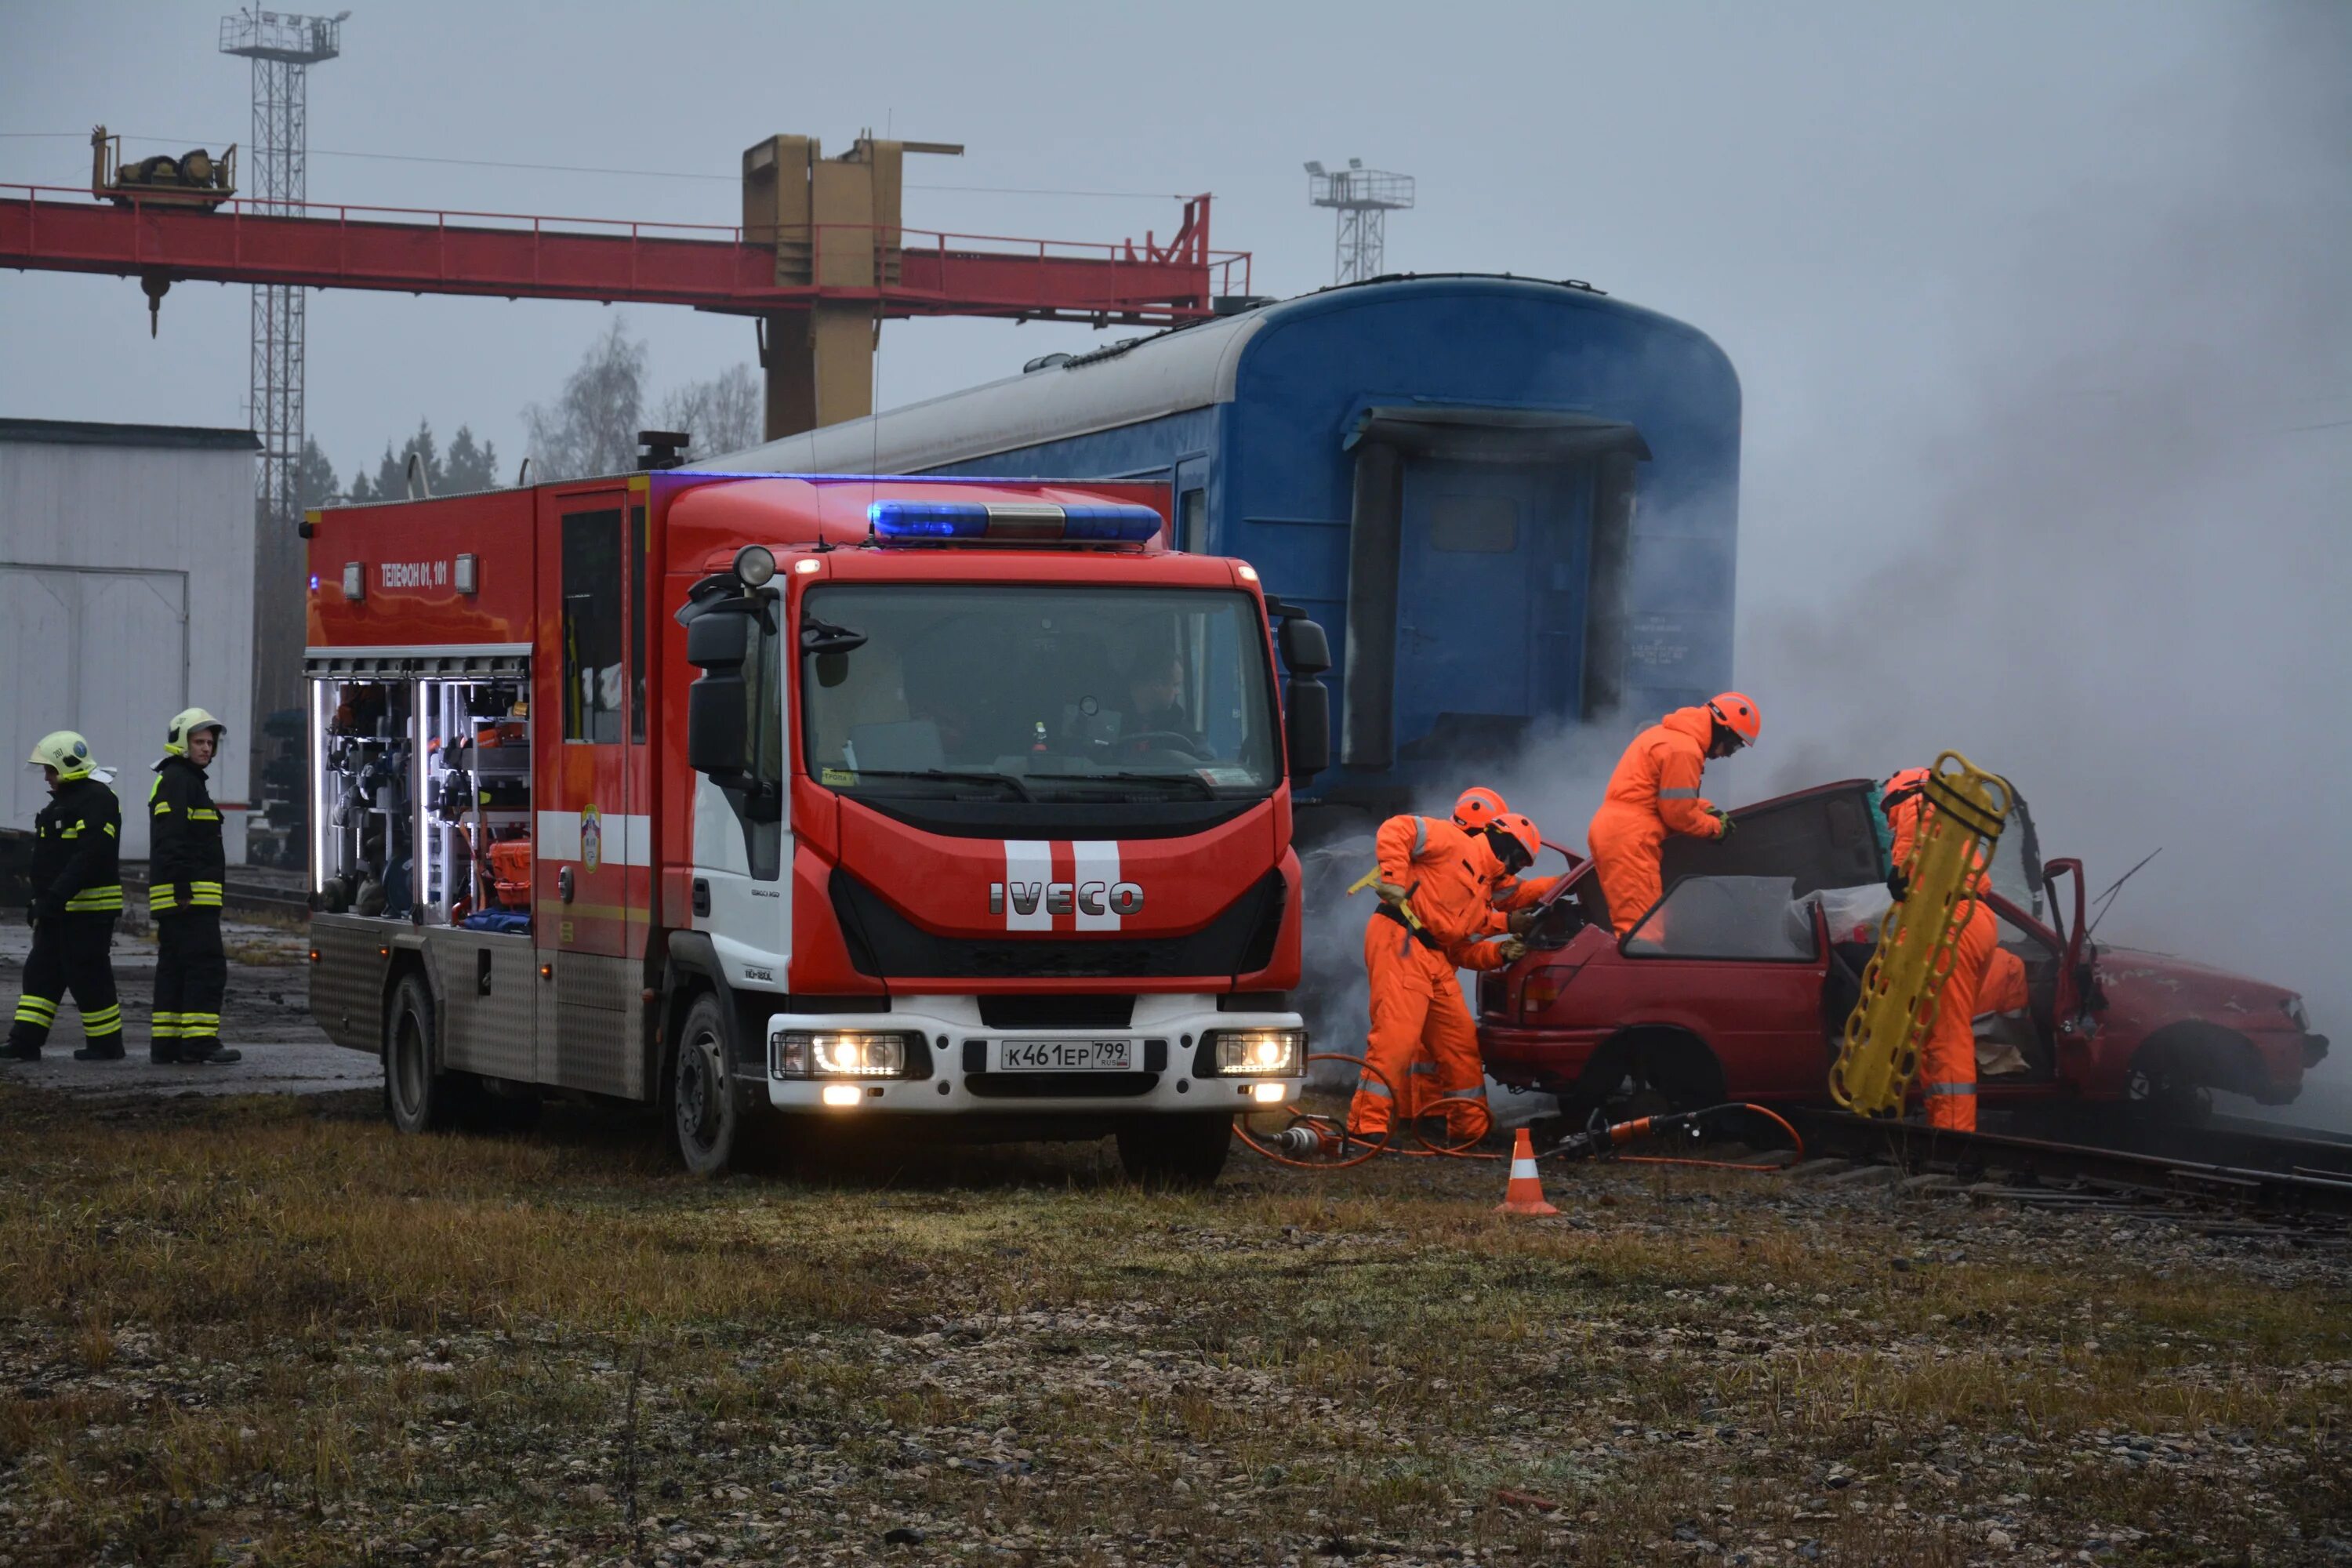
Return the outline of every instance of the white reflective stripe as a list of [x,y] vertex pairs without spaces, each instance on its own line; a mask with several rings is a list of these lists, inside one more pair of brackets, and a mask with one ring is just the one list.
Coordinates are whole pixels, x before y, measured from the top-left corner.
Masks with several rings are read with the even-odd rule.
[[[647,815],[600,814],[599,866],[618,865],[649,868],[652,864],[652,822]],[[541,811],[535,813],[534,854],[539,858],[553,861],[581,861],[583,858],[581,811]]]
[[1973,1082],[1964,1084],[1951,1083],[1933,1083],[1925,1085],[1922,1089],[1923,1096],[1974,1096],[1979,1087]]
[[1438,1098],[1443,1100],[1454,1100],[1485,1102],[1488,1097],[1483,1083],[1475,1089],[1460,1089],[1446,1092]]
[[1416,835],[1412,854],[1417,858],[1424,851],[1426,846],[1428,818],[1416,816]]
[[1514,1157],[1508,1178],[1514,1182],[1521,1180],[1533,1181],[1538,1179],[1536,1163],[1532,1157],[1523,1158]]
[[[1122,919],[1108,903],[1110,889],[1120,879],[1118,841],[1074,841],[1073,845],[1076,929],[1081,931],[1119,931]],[[1096,904],[1097,912],[1089,912],[1088,903]]]
[[1658,797],[1662,799],[1697,799],[1700,792],[1695,787],[1676,787],[1675,788],[1661,788],[1658,792]]
[[1050,841],[1004,840],[1005,875],[1008,894],[1004,912],[1007,931],[1052,931],[1054,922],[1045,897],[1046,885],[1052,880],[1052,845]]
[[1412,1076],[1435,1075],[1439,1070],[1437,1065],[1433,1062],[1413,1063],[1408,1069],[1408,1073]]
[[1391,1089],[1382,1079],[1367,1078],[1360,1080],[1359,1091],[1384,1098],[1393,1098]]
[[578,861],[581,858],[581,814],[575,811],[541,811],[536,814],[533,851],[536,858],[554,861]]

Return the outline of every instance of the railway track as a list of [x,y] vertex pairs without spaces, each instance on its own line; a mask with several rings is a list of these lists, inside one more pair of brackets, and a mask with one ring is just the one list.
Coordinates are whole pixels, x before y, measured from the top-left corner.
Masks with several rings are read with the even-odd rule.
[[1871,1120],[1823,1110],[1790,1111],[1809,1155],[1895,1167],[1911,1174],[1946,1176],[1954,1189],[1977,1196],[2055,1207],[2175,1211],[2183,1207],[2226,1207],[2285,1224],[2256,1226],[2256,1234],[2324,1235],[2352,1242],[2352,1145],[2288,1133],[2270,1135],[2236,1127],[2220,1131],[2210,1142],[2197,1135],[2198,1158],[2169,1151],[2127,1150],[1987,1132],[1958,1132],[1907,1122]]

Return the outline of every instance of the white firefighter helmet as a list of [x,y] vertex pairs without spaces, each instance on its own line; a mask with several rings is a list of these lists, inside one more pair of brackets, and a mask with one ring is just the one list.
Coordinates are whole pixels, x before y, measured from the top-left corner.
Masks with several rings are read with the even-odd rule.
[[54,768],[61,780],[79,780],[89,776],[95,766],[88,742],[82,735],[69,731],[58,731],[45,735],[34,747],[29,758],[29,765]]
[[165,744],[166,752],[184,757],[188,740],[194,734],[207,729],[215,731],[216,738],[226,733],[226,725],[202,708],[191,707],[175,715],[170,721]]

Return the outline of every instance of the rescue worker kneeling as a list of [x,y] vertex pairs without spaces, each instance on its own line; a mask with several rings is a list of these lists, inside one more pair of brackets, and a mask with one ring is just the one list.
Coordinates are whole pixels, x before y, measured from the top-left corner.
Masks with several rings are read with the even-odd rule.
[[[1943,985],[1935,1017],[1920,1047],[1918,1080],[1927,1122],[1933,1127],[1972,1131],[1977,1128],[1977,1076],[1974,1021],[1989,968],[1998,950],[1998,926],[1986,897],[1990,883],[1980,855],[1966,892],[1971,895],[1969,910],[1955,942],[1946,952]],[[1894,774],[1885,783],[1880,803],[1893,838],[1888,889],[1898,901],[1909,893],[1908,869],[1933,809],[1925,792],[1931,770],[1915,767]]]
[[1383,824],[1376,837],[1378,907],[1366,922],[1364,954],[1370,995],[1367,1059],[1374,1069],[1360,1080],[1348,1120],[1351,1135],[1374,1141],[1389,1134],[1396,1111],[1391,1091],[1409,1085],[1415,1066],[1426,1062],[1439,1091],[1427,1109],[1443,1116],[1450,1141],[1467,1143],[1484,1135],[1491,1125],[1475,1031],[1455,974],[1461,967],[1483,971],[1503,967],[1526,951],[1518,940],[1482,941],[1496,926],[1491,890],[1497,880],[1530,864],[1541,846],[1529,824],[1514,830],[1498,820],[1472,834],[1439,819],[1401,815]]
[[241,1052],[222,1047],[217,1037],[227,969],[220,926],[226,859],[221,813],[208,794],[205,770],[215,755],[226,726],[199,707],[176,714],[167,728],[165,750],[150,793],[150,908],[159,937],[154,984],[150,1059],[156,1063],[226,1064],[241,1060]]
[[53,798],[37,815],[30,878],[33,943],[25,963],[22,989],[4,1054],[8,1060],[37,1061],[68,991],[80,1012],[86,1044],[74,1054],[78,1060],[116,1060],[124,1056],[119,999],[110,960],[110,945],[117,919],[123,906],[119,868],[120,808],[114,793],[100,779],[86,739],[63,730],[43,737],[31,752],[30,763],[42,768]]

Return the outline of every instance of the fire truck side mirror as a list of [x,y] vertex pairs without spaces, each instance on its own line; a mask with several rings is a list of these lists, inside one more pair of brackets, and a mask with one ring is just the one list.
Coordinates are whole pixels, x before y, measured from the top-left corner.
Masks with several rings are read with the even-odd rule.
[[1299,616],[1292,616],[1280,620],[1276,633],[1277,644],[1285,668],[1292,677],[1315,677],[1326,672],[1333,666],[1325,628],[1318,623]]
[[749,762],[748,700],[743,668],[751,653],[756,625],[753,612],[712,608],[696,617],[688,626],[688,660],[704,671],[689,687],[688,718],[688,766],[722,782],[742,776]]

